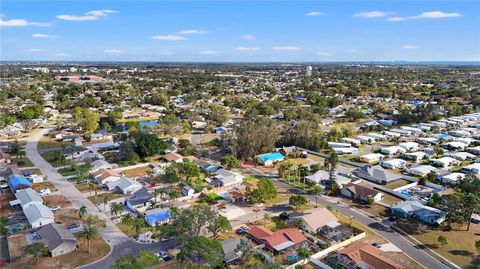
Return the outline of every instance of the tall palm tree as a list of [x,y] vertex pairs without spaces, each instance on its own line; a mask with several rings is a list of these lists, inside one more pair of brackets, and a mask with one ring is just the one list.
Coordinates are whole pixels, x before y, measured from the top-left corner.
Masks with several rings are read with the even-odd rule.
[[86,213],[87,215],[87,209],[85,205],[82,205],[78,210],[79,217],[81,220]]
[[127,227],[133,225],[134,220],[131,214],[129,213],[124,215],[123,215],[120,222],[121,222],[121,224]]
[[95,183],[91,182],[88,183],[88,188],[90,196],[91,196],[92,192],[95,188],[95,186],[96,188]]
[[104,212],[106,209],[106,205],[107,205],[109,200],[107,196],[104,196],[103,198]]
[[145,227],[145,220],[143,218],[139,217],[138,217],[134,220],[133,225],[133,226],[137,235],[138,233],[139,235],[141,228]]
[[112,203],[110,207],[110,211],[111,215],[119,216],[117,215],[123,211],[123,204],[119,202],[114,202],[116,203]]
[[157,196],[161,194],[162,193],[161,189],[157,188],[155,188],[153,192],[154,199],[155,205],[157,202]]
[[83,230],[81,234],[87,241],[88,245],[88,253],[90,253],[91,247],[91,240],[96,239],[94,238],[98,237],[99,232],[97,228],[93,225],[85,225]]

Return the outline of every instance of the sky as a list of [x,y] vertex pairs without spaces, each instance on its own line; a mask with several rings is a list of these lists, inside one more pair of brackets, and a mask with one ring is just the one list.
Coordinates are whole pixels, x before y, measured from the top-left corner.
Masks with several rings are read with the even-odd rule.
[[117,1],[69,0],[46,1],[2,0],[0,7],[0,59],[4,61],[22,60],[89,61],[217,62],[316,62],[363,61],[480,61],[480,1],[474,0],[400,0],[377,0],[365,1],[359,0],[285,1],[266,0],[260,1],[211,1],[159,0],[137,1],[121,0]]

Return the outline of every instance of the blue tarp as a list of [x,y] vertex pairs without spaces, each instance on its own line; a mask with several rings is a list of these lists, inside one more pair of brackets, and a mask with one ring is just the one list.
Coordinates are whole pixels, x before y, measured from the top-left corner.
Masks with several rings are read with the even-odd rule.
[[32,186],[32,182],[31,184],[26,178],[18,176],[13,176],[9,181],[11,188],[15,189],[21,186],[25,186],[30,187]]
[[171,216],[171,212],[167,209],[165,210],[151,214],[145,217],[146,222],[151,226],[153,227],[158,222],[163,222],[168,220]]

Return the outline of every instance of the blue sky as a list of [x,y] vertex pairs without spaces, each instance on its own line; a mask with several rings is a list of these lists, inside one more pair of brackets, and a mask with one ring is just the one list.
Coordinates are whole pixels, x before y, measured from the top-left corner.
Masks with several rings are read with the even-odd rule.
[[304,61],[318,62],[327,61],[382,61],[399,60],[422,61],[480,61],[480,1],[437,1],[429,0],[379,1],[343,1],[275,1],[271,0],[257,1],[96,1],[24,1],[4,0],[0,8],[1,60],[107,60],[130,61],[200,61],[275,62]]

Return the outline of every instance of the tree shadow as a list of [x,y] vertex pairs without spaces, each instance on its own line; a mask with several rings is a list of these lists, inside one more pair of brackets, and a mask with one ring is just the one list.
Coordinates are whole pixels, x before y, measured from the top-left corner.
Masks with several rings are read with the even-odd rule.
[[424,250],[425,249],[429,249],[427,248],[434,249],[438,249],[438,245],[436,244],[419,244],[415,246],[416,248]]
[[468,267],[465,267],[465,269],[476,269],[480,268],[480,256],[477,256]]
[[472,256],[474,253],[471,252],[466,250],[452,250],[448,252],[452,254],[452,255],[467,256]]

